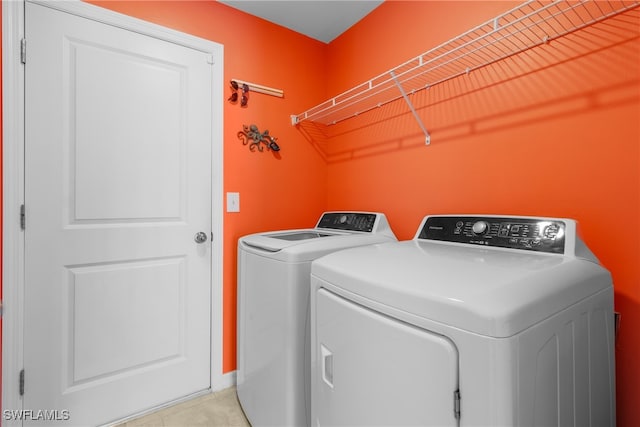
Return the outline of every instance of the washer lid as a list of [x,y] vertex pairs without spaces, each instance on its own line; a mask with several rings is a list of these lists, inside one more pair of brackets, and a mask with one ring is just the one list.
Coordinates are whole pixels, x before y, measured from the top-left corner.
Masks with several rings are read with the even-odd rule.
[[461,245],[416,239],[411,241],[389,243],[351,249],[327,255],[312,263],[312,279],[322,279],[321,286],[333,287],[338,293],[342,289],[361,297],[427,319],[487,336],[498,337],[509,337],[598,291],[612,288],[610,274],[596,263],[573,257]]
[[318,238],[331,236],[332,234],[325,233],[317,231],[309,230],[305,230],[301,231],[294,232],[276,233],[272,234],[268,237],[288,241],[296,241],[313,239]]
[[308,243],[311,241],[321,238],[352,235],[350,233],[321,231],[317,229],[301,229],[299,230],[293,230],[259,233],[243,236],[240,240],[241,246],[249,246],[253,248],[270,252],[277,252],[290,247]]
[[294,229],[252,234],[240,238],[238,245],[240,249],[248,251],[259,255],[268,256],[273,259],[290,262],[299,262],[312,260],[327,253],[341,249],[364,245],[397,240],[390,227],[384,214],[371,212],[356,212],[334,211],[322,214],[315,228],[311,229]]
[[396,241],[395,237],[391,237],[385,234],[350,232],[342,232],[312,229],[304,230],[291,230],[284,232],[261,233],[242,237],[239,241],[239,249],[276,260],[287,262],[299,262],[310,261],[337,250],[359,246],[385,242]]

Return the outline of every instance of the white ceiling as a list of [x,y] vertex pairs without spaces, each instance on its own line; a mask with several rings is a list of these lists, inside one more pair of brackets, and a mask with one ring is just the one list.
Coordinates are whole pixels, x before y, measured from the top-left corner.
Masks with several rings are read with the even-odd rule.
[[220,2],[237,9],[321,41],[326,43],[330,42],[381,4],[384,0],[219,0]]

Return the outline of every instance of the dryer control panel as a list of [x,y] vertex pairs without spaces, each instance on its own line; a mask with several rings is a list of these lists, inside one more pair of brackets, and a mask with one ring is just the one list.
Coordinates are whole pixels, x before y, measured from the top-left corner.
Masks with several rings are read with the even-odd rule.
[[374,227],[375,221],[378,216],[374,213],[340,212],[328,212],[323,214],[317,225],[317,228],[323,228],[365,232],[372,232]]
[[426,219],[418,237],[420,239],[443,241],[497,247],[561,254],[564,254],[565,242],[565,223],[559,220],[521,217],[462,216],[431,216]]

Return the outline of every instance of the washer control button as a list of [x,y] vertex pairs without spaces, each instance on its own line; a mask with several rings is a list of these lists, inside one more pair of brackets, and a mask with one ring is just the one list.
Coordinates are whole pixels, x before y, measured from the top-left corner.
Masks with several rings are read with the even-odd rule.
[[551,240],[555,239],[558,235],[559,231],[560,230],[558,225],[556,224],[552,224],[544,228],[543,234],[544,238],[551,239]]
[[477,235],[480,235],[485,233],[488,231],[489,225],[486,221],[478,221],[473,224],[472,228],[472,232]]

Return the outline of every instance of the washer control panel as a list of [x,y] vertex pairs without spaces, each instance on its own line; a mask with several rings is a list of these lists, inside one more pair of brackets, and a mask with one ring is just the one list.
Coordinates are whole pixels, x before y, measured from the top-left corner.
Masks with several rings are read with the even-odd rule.
[[561,254],[564,254],[565,242],[565,222],[557,220],[534,218],[470,216],[431,216],[426,219],[418,237],[420,239],[434,240],[497,247]]
[[323,214],[316,227],[321,228],[366,232],[372,232],[374,227],[375,222],[377,215],[373,213],[332,212],[328,212]]

